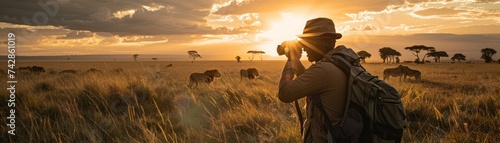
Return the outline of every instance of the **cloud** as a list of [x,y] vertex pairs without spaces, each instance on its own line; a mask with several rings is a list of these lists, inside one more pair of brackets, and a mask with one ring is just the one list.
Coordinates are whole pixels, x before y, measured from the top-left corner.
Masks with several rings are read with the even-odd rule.
[[151,41],[162,41],[168,39],[163,36],[125,36],[127,37],[122,37],[122,42],[134,42]]
[[500,24],[489,24],[487,25],[472,25],[468,26],[452,27],[436,30],[436,32],[443,33],[449,33],[466,34],[479,33],[483,33],[488,34],[486,33],[495,34],[500,32],[491,29],[498,29],[500,26]]
[[[216,33],[217,31],[206,25],[205,17],[209,15],[213,2],[209,0],[173,1],[152,0],[145,1],[127,0],[114,1],[110,0],[91,1],[83,0],[74,0],[64,3],[54,0],[49,0],[45,2],[9,1],[3,2],[0,6],[0,21],[16,24],[22,24],[35,26],[46,25],[60,26],[72,30],[81,30],[95,32],[105,32],[122,35],[166,35],[189,34],[195,34]],[[120,15],[119,12],[125,12]]]
[[[122,46],[134,52],[148,48],[169,51],[185,48],[187,46],[209,48],[219,48],[228,43],[244,46],[255,43],[262,44],[271,40],[254,36],[273,30],[273,26],[279,25],[289,26],[279,22],[286,21],[285,13],[301,21],[287,22],[299,26],[300,33],[307,19],[322,16],[332,18],[335,22],[337,31],[341,32],[344,36],[343,40],[358,37],[378,35],[400,35],[389,38],[373,38],[382,46],[389,46],[393,43],[410,39],[410,43],[402,43],[403,47],[413,44],[425,44],[430,41],[438,39],[453,46],[464,46],[455,43],[469,42],[475,44],[492,43],[499,43],[495,37],[490,35],[477,35],[487,33],[499,33],[493,29],[499,29],[500,11],[496,7],[500,4],[498,0],[457,1],[445,0],[371,0],[334,1],[314,0],[305,1],[295,0],[140,0],[44,0],[40,2],[25,0],[7,0],[0,5],[0,33],[14,31],[19,37],[19,42],[28,49],[51,52],[70,50],[79,51],[83,49],[96,48],[103,50],[109,49],[114,52],[124,52]],[[433,35],[411,34],[416,33],[436,33],[475,34],[475,35],[455,35],[439,34]],[[148,46],[131,46],[135,44]],[[75,48],[63,49],[66,47],[79,47]],[[229,51],[222,47],[221,51]],[[218,45],[210,47],[205,45]],[[362,44],[368,42],[356,42]]]
[[[440,32],[462,34],[499,33],[494,30],[486,30],[485,28],[481,28],[475,32],[472,28],[461,31],[464,28],[457,29],[457,27],[468,27],[474,25],[499,25],[496,23],[500,22],[500,10],[496,9],[491,9],[497,4],[488,4],[460,1],[451,1],[447,2],[429,2],[407,3],[398,6],[394,5],[388,7],[385,10],[377,12],[361,12],[354,14],[346,14],[352,20],[342,21],[336,25],[339,27],[352,27],[357,28],[351,30],[357,30],[361,29],[355,25],[372,25],[381,28],[370,32],[360,32],[344,30],[345,34],[402,34],[425,33],[433,33]],[[500,26],[488,26],[493,29],[498,29]],[[440,29],[448,29],[444,31]]]
[[[349,27],[350,29],[348,30],[353,31],[369,31],[381,29],[379,28],[369,24],[366,25],[360,25],[356,27]],[[338,29],[343,29],[339,27]]]
[[[82,0],[73,0],[69,1],[51,0],[36,2],[26,1],[5,1],[0,6],[0,21],[16,24],[24,24],[34,26],[49,25],[69,30],[86,31],[97,33],[107,33],[120,36],[145,35],[220,34],[218,33],[231,34],[257,32],[269,27],[271,22],[275,21],[279,14],[286,11],[311,16],[323,16],[332,17],[338,23],[354,19],[354,23],[380,19],[375,15],[391,15],[396,11],[409,11],[403,8],[415,8],[415,6],[423,6],[432,1],[439,1],[430,5],[453,3],[452,1],[432,0],[425,1],[419,0],[393,0],[389,1],[379,0],[367,1],[363,0],[341,1],[326,2],[322,0],[312,0],[308,1],[292,0],[231,0],[224,2],[217,0],[194,0],[184,1],[178,0],[174,1],[152,0],[143,1],[129,0],[96,0],[92,1]],[[484,10],[480,8],[461,15],[459,17],[473,17],[485,19],[499,19],[500,15],[498,9]],[[444,15],[439,13],[450,15],[465,11],[461,9],[437,7],[421,10],[415,13],[425,15]],[[491,3],[496,1],[481,0],[477,2],[487,2]],[[378,27],[387,26],[371,23]]]
[[457,10],[453,8],[430,8],[425,10],[415,11],[414,13],[421,16],[432,16],[436,15],[445,16],[456,15],[463,12],[468,12],[465,10]]
[[272,0],[274,1],[266,0],[249,0],[241,2],[234,1],[216,10],[216,14],[220,14],[225,15],[233,14],[258,13],[275,12],[279,12],[285,10],[293,11],[297,9],[305,9],[314,10],[321,9],[339,12],[346,13],[356,13],[362,11],[380,11],[384,9],[389,5],[396,5],[405,3],[403,0],[394,0],[390,1],[382,0],[373,0],[369,1],[361,0],[339,1],[310,0],[309,1],[295,0]]
[[59,39],[80,39],[88,37],[92,37],[94,34],[92,32],[84,31],[72,31],[70,32],[64,36],[62,37],[57,38]]
[[143,46],[152,44],[165,43],[169,41],[165,36],[126,36],[124,37],[120,37],[119,40],[119,45],[140,46]]
[[[37,44],[37,41],[45,37],[66,35],[64,34],[68,33],[68,30],[58,29],[34,29],[30,27],[28,27],[10,26],[12,27],[6,28],[0,27],[0,33],[14,33],[16,36],[16,43],[23,45],[33,45]],[[0,39],[7,39],[7,34],[0,34]]]
[[98,44],[101,45],[111,45],[115,44],[120,43],[120,39],[119,36],[103,36],[103,39],[101,41],[100,40]]
[[412,16],[424,19],[433,19],[431,18],[437,19],[435,18],[442,19],[451,19],[472,20],[489,20],[487,19],[494,20],[500,22],[500,10],[496,9],[489,9],[485,6],[486,7],[476,7],[472,5],[467,5],[469,6],[450,8],[452,7],[432,8],[428,8],[421,10],[413,11],[411,14]]
[[499,0],[476,0],[476,3],[495,3],[500,2]]
[[407,36],[406,37],[410,39],[427,40],[432,40],[446,42],[455,42],[460,41],[458,42],[473,43],[500,43],[500,34],[457,34],[437,33],[424,33],[420,34],[414,34]]

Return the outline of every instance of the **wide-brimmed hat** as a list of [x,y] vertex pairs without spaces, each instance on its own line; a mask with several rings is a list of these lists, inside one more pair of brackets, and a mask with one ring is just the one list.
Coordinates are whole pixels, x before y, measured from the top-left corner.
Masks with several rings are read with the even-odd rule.
[[303,33],[304,34],[298,35],[296,36],[299,37],[311,37],[318,36],[329,35],[333,36],[337,39],[340,39],[342,36],[342,34],[338,33],[336,33],[334,22],[331,19],[327,18],[319,17],[321,18],[317,18],[309,20],[308,20],[304,28]]

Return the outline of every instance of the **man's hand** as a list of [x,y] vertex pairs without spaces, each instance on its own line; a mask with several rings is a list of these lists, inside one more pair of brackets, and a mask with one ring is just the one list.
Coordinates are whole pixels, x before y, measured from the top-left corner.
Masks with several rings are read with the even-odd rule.
[[301,57],[302,53],[302,48],[301,44],[297,41],[296,40],[292,40],[290,41],[285,41],[281,44],[284,48],[285,46],[285,54],[288,59],[292,61],[299,61]]
[[295,61],[289,61],[291,64],[292,69],[294,73],[296,76],[300,76],[301,74],[305,72],[305,68],[302,63],[298,60],[293,60]]
[[302,46],[299,42],[295,40],[290,40],[292,41],[285,41],[280,45],[284,46],[285,50],[285,54],[289,61],[294,72],[296,76],[298,76],[304,72],[306,70],[300,61],[300,59],[302,55]]

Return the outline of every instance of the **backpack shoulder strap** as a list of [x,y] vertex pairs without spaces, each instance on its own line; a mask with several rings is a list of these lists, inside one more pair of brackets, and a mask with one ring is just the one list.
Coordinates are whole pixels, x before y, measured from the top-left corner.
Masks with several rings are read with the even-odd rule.
[[342,56],[334,54],[334,55],[326,60],[327,62],[331,62],[332,63],[337,67],[347,76],[351,75],[350,74],[350,69],[352,66],[353,65],[346,60]]
[[[334,143],[338,142],[335,140],[338,140],[342,142],[350,140],[345,136],[342,125],[345,119],[342,119],[341,124],[340,126],[334,126],[327,115],[325,110],[322,105],[320,97],[317,95],[313,95],[312,98],[314,107],[319,109],[321,113],[325,120],[326,125],[329,132],[329,135],[334,139],[332,139]],[[335,53],[330,57],[324,59],[325,62],[329,62],[334,64],[337,67],[349,78],[351,71],[350,73],[351,66],[352,68],[352,63],[348,62],[342,54],[339,54]],[[346,107],[344,115],[345,116],[347,110],[348,110],[350,98],[348,92],[347,94]]]
[[357,55],[353,50],[342,45],[338,45],[333,51],[330,52],[333,52],[331,56],[327,57],[326,57],[322,60],[328,62],[335,64],[334,65],[343,71],[345,75],[347,75],[349,77],[351,72],[351,68],[354,66],[358,66],[362,68],[365,72],[366,70],[358,63],[360,63],[360,59]]

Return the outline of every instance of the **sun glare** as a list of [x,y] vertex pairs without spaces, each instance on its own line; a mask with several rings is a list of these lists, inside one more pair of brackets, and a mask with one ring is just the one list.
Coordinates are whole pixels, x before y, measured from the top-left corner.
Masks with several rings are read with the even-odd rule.
[[281,44],[284,41],[291,40],[295,40],[297,39],[296,35],[301,34],[304,26],[307,19],[304,17],[298,16],[291,13],[282,13],[281,16],[280,21],[277,21],[272,24],[270,28],[257,35],[256,38],[265,42],[260,46],[261,50],[265,51],[267,55],[270,55],[277,56],[276,49],[277,45]]

